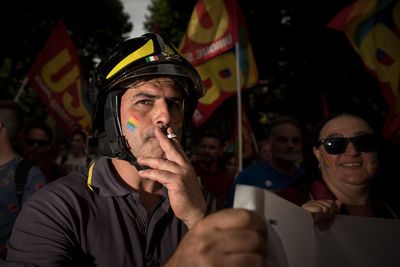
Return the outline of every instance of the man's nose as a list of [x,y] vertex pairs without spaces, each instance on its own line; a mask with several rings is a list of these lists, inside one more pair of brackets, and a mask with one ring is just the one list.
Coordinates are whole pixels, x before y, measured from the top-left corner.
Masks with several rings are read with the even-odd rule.
[[154,120],[157,125],[169,126],[169,125],[171,121],[171,116],[169,108],[168,103],[164,101],[160,101],[158,102],[156,107],[155,110]]
[[289,138],[287,142],[287,146],[289,147],[293,147],[294,145],[294,144],[293,140]]

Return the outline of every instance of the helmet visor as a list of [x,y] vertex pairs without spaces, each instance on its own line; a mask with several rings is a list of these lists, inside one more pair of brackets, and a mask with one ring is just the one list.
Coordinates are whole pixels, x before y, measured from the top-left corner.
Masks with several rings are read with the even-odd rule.
[[198,98],[204,96],[206,89],[205,85],[199,75],[194,71],[184,66],[177,65],[171,64],[160,64],[156,65],[152,65],[141,68],[126,74],[116,81],[111,87],[114,87],[118,85],[119,88],[129,88],[135,85],[140,79],[147,77],[157,77],[164,76],[171,77],[175,79],[180,77],[185,79],[191,81],[193,88],[190,88],[190,86],[184,86],[185,93],[189,95],[194,92]]

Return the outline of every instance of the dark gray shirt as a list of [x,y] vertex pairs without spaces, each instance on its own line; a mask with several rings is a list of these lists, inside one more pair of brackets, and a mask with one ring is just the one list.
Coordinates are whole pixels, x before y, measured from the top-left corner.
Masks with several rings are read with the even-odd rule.
[[[180,241],[187,231],[186,225],[175,216],[171,208],[166,189],[164,187],[162,200],[149,217],[136,192],[131,190],[116,174],[109,159],[100,158],[93,166],[79,173],[75,173],[50,183],[37,192],[23,208],[17,220],[10,239],[7,260],[39,266],[136,266],[159,266],[165,263],[172,255]],[[214,212],[217,208],[216,198],[204,191],[209,211]]]

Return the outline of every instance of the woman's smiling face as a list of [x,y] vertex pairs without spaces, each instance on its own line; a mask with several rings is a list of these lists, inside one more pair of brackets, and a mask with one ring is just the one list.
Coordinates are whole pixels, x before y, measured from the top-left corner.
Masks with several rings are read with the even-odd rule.
[[[358,151],[352,142],[349,142],[344,152],[339,154],[329,154],[326,150],[323,144],[313,148],[314,154],[319,162],[323,180],[330,187],[332,186],[341,188],[343,186],[351,186],[349,185],[360,186],[368,185],[376,173],[378,162],[377,155],[378,155],[377,151],[367,152]],[[344,137],[348,138],[374,133],[370,126],[362,119],[351,115],[343,115],[333,119],[326,123],[324,127],[320,130],[319,140],[334,137]]]

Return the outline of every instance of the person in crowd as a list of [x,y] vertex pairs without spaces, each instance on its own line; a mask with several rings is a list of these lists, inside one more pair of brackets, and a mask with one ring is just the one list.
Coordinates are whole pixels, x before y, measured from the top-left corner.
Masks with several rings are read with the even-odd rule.
[[184,130],[191,119],[198,100],[205,92],[205,85],[193,66],[159,35],[149,33],[137,38],[128,40],[119,45],[97,66],[89,93],[93,114],[93,127],[98,130],[97,141],[100,158],[83,171],[70,174],[47,185],[27,203],[17,219],[9,244],[8,262],[38,266],[220,266],[265,266],[266,236],[266,225],[263,219],[254,212],[241,209],[229,209],[218,211],[216,198],[201,188],[193,168],[183,149]]
[[330,115],[317,124],[314,130],[312,152],[316,160],[313,169],[304,173],[300,178],[293,181],[293,186],[279,191],[278,195],[302,207],[311,213],[315,223],[322,229],[329,228],[336,214],[341,214],[370,217],[393,218],[398,219],[398,214],[384,200],[386,195],[378,190],[373,181],[381,182],[378,174],[379,158],[378,150],[380,142],[377,133],[363,117],[355,113],[339,112]]
[[68,145],[66,141],[65,142],[56,144],[55,147],[56,157],[55,157],[56,159],[60,158],[65,157],[69,154],[69,150],[70,150]]
[[199,145],[199,160],[193,164],[196,173],[200,179],[202,185],[205,189],[213,194],[220,200],[222,204],[225,204],[234,178],[228,174],[229,173],[220,167],[219,160],[223,152],[224,143],[220,133],[211,129],[207,129],[202,133]]
[[10,236],[12,228],[22,205],[40,188],[46,183],[43,173],[37,168],[22,159],[22,156],[15,152],[14,147],[17,138],[23,131],[25,120],[25,114],[21,107],[16,103],[11,100],[0,100],[0,258],[5,257],[7,250],[6,243]]
[[258,150],[259,148],[257,162],[260,163],[265,162],[263,161],[268,161],[272,158],[271,145],[270,141],[267,139],[263,140],[261,140],[258,144]]
[[48,183],[67,174],[65,169],[61,166],[55,162],[54,158],[53,143],[53,133],[51,128],[44,122],[36,121],[32,121],[26,126],[24,133],[24,158],[29,161],[34,165],[38,167],[45,175],[47,183]]
[[80,130],[74,130],[71,135],[70,148],[70,152],[65,156],[57,158],[56,163],[64,167],[68,174],[73,172],[80,171],[88,167],[92,161],[92,158],[88,155],[87,150],[87,137],[86,133]]
[[271,121],[271,132],[269,140],[270,140],[272,156],[270,160],[264,162],[249,166],[239,173],[238,177],[235,179],[231,189],[227,204],[232,207],[233,203],[233,200],[236,184],[242,184],[255,186],[269,190],[276,191],[290,186],[290,181],[303,173],[303,169],[296,166],[296,162],[302,157],[302,152],[303,146],[301,130],[298,123],[294,118],[287,116],[280,116]]
[[237,156],[236,157],[235,153],[229,152],[223,152],[219,160],[220,169],[229,174],[228,175],[234,179],[235,179],[239,173],[239,164]]

